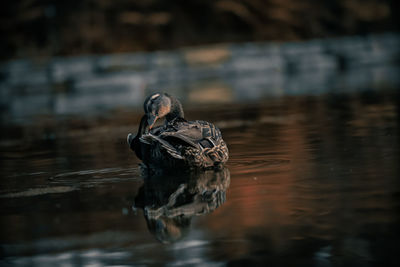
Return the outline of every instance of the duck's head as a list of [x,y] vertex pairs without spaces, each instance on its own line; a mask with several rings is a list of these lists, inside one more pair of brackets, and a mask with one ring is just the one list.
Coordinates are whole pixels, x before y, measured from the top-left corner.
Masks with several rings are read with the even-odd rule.
[[184,115],[183,111],[182,106],[179,101],[175,98],[166,93],[154,93],[147,97],[144,103],[144,110],[147,116],[147,121],[150,129],[152,128],[157,120],[166,117],[166,121],[170,121],[177,117],[183,117]]

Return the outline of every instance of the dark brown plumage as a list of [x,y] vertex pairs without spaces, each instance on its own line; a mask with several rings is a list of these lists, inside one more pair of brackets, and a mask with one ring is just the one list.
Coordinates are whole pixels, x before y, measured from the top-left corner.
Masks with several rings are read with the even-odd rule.
[[[214,125],[208,122],[198,120],[194,121],[186,121],[183,117],[183,110],[181,104],[176,98],[164,93],[156,93],[151,95],[145,100],[144,107],[146,114],[142,117],[138,133],[134,139],[131,133],[128,136],[128,142],[131,148],[147,167],[154,169],[160,168],[169,170],[186,169],[199,169],[220,168],[228,159],[228,148],[222,137],[220,130]],[[165,117],[166,121],[164,125],[153,128],[154,124],[158,119]],[[148,131],[145,130],[149,127]]]

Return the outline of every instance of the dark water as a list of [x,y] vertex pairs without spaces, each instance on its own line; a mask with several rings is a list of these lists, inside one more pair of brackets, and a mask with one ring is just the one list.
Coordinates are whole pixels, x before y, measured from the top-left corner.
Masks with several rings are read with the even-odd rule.
[[116,110],[103,116],[41,117],[30,123],[3,127],[1,146],[1,262],[2,266],[57,266],[162,265],[183,266],[192,265],[215,266],[390,266],[398,262],[400,192],[399,167],[400,106],[398,93],[376,91],[345,95],[281,98],[249,103],[188,107],[186,112],[189,119],[202,119],[212,121],[220,127],[230,150],[230,158],[226,169],[216,173],[212,172],[149,178],[145,180],[141,177],[137,159],[128,149],[125,139],[127,133],[134,131],[140,114],[132,110]]

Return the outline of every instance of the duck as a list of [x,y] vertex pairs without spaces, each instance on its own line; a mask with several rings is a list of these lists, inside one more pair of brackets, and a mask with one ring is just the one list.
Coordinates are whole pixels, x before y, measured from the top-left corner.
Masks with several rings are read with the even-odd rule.
[[[227,145],[222,137],[221,131],[212,123],[200,120],[188,121],[184,118],[184,113],[182,105],[179,100],[170,94],[157,92],[150,95],[144,101],[144,108],[145,114],[142,116],[136,136],[130,133],[128,134],[127,139],[129,147],[143,163],[145,168],[154,169],[170,170],[219,169],[229,160],[229,151]],[[155,127],[155,123],[165,117],[165,124]]]

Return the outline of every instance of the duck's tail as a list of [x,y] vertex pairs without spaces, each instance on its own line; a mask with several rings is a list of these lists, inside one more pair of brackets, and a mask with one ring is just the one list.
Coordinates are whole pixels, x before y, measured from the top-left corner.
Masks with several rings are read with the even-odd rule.
[[127,142],[129,147],[133,150],[134,150],[133,145],[133,141],[134,137],[132,133],[129,133],[127,136]]

